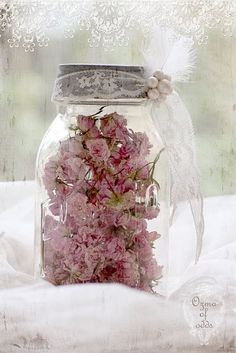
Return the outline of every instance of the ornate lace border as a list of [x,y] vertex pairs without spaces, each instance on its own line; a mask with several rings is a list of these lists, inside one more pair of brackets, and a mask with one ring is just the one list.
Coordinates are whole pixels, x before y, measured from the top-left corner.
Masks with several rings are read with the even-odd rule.
[[30,1],[20,0],[0,0],[0,35],[5,35],[11,47],[23,47],[26,52],[33,52],[36,46],[41,47],[47,46],[51,38],[53,38],[56,31],[63,34],[66,38],[72,38],[77,30],[89,31],[89,37],[88,42],[91,47],[101,46],[108,51],[118,46],[126,46],[129,42],[132,30],[138,27],[147,35],[155,24],[171,27],[177,33],[190,37],[199,44],[207,42],[209,30],[218,26],[224,35],[232,35],[233,28],[236,17],[236,0],[204,0],[200,1],[192,0],[137,0],[133,1],[123,0],[90,0],[64,1],[34,0]]

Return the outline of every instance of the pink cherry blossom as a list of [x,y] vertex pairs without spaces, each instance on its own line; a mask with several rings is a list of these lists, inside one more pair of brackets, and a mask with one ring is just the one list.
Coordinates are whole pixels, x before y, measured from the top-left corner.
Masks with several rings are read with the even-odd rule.
[[125,249],[125,240],[121,238],[117,237],[114,237],[107,241],[107,248],[108,254],[107,252],[107,257],[112,259],[116,261],[118,260],[122,260],[124,256],[126,250]]
[[99,161],[107,161],[110,155],[110,152],[107,144],[105,140],[103,139],[91,139],[87,141],[86,140],[86,145],[88,148],[91,156],[94,160]]
[[104,116],[101,120],[101,132],[102,132],[104,136],[109,137],[116,140],[124,141],[128,138],[127,131],[128,131],[126,127],[127,123],[127,121],[124,117],[120,115],[115,112],[116,113],[109,114]]
[[83,180],[88,169],[84,163],[80,158],[74,156],[70,156],[69,158],[65,160],[64,166],[64,170],[65,170],[69,180],[73,180],[74,179],[79,180]]
[[77,155],[79,156],[83,151],[84,150],[82,144],[73,137],[74,138],[70,138],[68,142],[68,150],[71,155]]
[[88,131],[89,130],[95,125],[95,120],[94,118],[90,116],[78,115],[77,118],[77,122],[79,129],[83,131],[84,132]]
[[78,115],[77,120],[77,126],[74,130],[74,136],[60,142],[57,153],[48,158],[44,166],[43,182],[49,199],[43,204],[44,214],[44,258],[43,269],[47,280],[56,285],[75,283],[98,282],[116,282],[151,292],[155,281],[161,277],[162,269],[157,262],[153,251],[153,247],[160,235],[155,231],[148,231],[148,221],[156,218],[160,210],[158,204],[151,203],[147,206],[145,201],[147,190],[152,198],[152,185],[156,185],[153,180],[151,167],[155,167],[148,159],[152,147],[146,134],[128,129],[126,119],[115,112],[104,116],[99,119],[92,116]]
[[67,198],[67,213],[71,216],[76,218],[78,215],[78,213],[82,213],[80,212],[86,213],[87,207],[86,208],[88,199],[85,195],[78,192],[72,192]]

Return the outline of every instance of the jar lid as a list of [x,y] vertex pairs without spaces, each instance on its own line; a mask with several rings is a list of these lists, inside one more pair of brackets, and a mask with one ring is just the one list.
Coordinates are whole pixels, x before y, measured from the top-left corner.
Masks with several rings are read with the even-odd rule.
[[143,66],[135,65],[119,65],[107,64],[109,65],[101,64],[92,64],[72,63],[68,63],[64,64],[59,64],[59,70],[58,77],[69,74],[77,72],[85,71],[90,70],[102,70],[100,69],[107,70],[121,71],[133,73],[140,74],[140,76],[143,76],[144,69]]
[[63,101],[75,103],[80,101],[101,99],[103,100],[116,99],[145,98],[145,85],[144,68],[141,66],[113,65],[87,64],[75,64],[60,64],[58,76],[56,80],[52,97],[52,100],[58,102],[63,102]]

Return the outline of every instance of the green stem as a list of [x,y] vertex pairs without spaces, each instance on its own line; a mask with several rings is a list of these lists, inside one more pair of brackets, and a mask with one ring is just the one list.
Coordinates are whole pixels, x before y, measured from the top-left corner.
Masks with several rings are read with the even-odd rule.
[[153,162],[153,165],[150,171],[151,171],[151,178],[153,181],[153,176],[156,164],[159,159],[161,154],[164,150],[166,148],[162,148],[157,155]]

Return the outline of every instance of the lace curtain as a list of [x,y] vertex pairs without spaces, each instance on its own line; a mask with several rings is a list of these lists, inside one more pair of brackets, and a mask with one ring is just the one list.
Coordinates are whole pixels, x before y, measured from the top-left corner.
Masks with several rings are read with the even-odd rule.
[[34,0],[35,1],[13,0],[8,1],[0,0],[0,31],[10,31],[8,39],[10,47],[17,47],[22,46],[27,51],[34,51],[36,46],[43,47],[49,44],[51,30],[57,30],[63,33],[66,38],[72,38],[77,30],[85,30],[89,32],[88,44],[93,47],[102,46],[108,50],[118,46],[128,46],[130,41],[130,31],[140,26],[146,36],[154,24],[162,25],[170,27],[182,35],[187,35],[200,44],[207,42],[209,29],[219,27],[224,35],[232,35],[234,22],[236,14],[236,5],[234,1],[228,0],[206,0],[202,1],[186,0],[177,1],[173,0],[123,1],[86,0],[68,1],[64,0],[60,1]]

